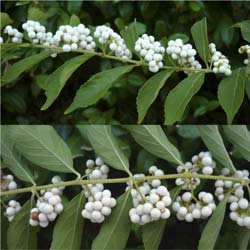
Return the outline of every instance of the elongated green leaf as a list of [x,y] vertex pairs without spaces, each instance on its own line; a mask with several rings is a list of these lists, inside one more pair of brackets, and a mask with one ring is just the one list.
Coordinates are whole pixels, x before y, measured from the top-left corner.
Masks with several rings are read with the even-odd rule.
[[165,228],[167,220],[164,220],[160,219],[160,220],[149,223],[142,227],[142,235],[143,239],[144,247],[145,250],[154,250],[158,249],[159,245],[160,245],[161,241]]
[[244,21],[243,21],[232,26],[233,27],[235,27],[240,28],[242,36],[244,39],[245,40],[249,42],[250,42],[250,28],[249,30],[250,24],[250,20],[246,20]]
[[130,71],[136,66],[132,65],[128,66],[124,66],[118,67],[111,69],[98,73],[90,78],[87,82],[80,87],[77,92],[73,102],[65,112],[65,114],[67,114],[73,111],[78,108],[84,108],[96,103],[98,101],[106,94],[108,90],[116,80],[124,74],[129,72]]
[[0,29],[1,29],[5,26],[9,24],[13,23],[13,21],[9,16],[7,13],[1,12],[0,13],[0,21],[1,19],[0,24]]
[[145,32],[145,25],[140,23],[137,23],[135,20],[133,23],[126,27],[122,30],[120,32],[124,40],[126,45],[130,51],[136,53],[134,54],[138,54],[138,52],[136,52],[134,48],[135,44],[136,41],[141,34]]
[[224,77],[222,80],[219,85],[218,92],[218,99],[220,104],[226,113],[227,117],[228,124],[232,123],[233,119],[235,115],[239,109],[243,101],[244,95],[245,82],[246,80],[245,73],[245,69],[243,68],[239,68],[237,69],[232,71],[232,75],[229,77]]
[[66,83],[66,82],[75,71],[84,63],[92,57],[94,56],[92,55],[82,55],[75,57],[67,61],[53,72],[48,78],[46,82],[45,89],[45,94],[47,97],[47,99],[44,105],[42,106],[41,110],[45,110],[46,109],[53,103],[60,93]]
[[207,66],[209,59],[210,55],[209,54],[209,45],[207,31],[207,22],[206,17],[201,20],[195,23],[191,28],[191,33],[197,49],[199,53],[200,56]]
[[17,47],[15,43],[3,43],[2,45],[1,43],[0,50],[2,56],[5,52],[6,52],[12,49]]
[[[158,249],[159,246],[164,232],[167,221],[168,220],[158,220],[145,225],[142,228],[142,236],[145,250],[153,250]],[[181,187],[176,187],[170,191],[170,195],[172,199],[174,201],[181,190]]]
[[227,203],[227,199],[230,193],[228,193],[225,197],[219,204],[210,218],[205,227],[203,231],[199,242],[198,249],[201,250],[213,250],[223,222],[226,208]]
[[245,89],[249,102],[250,100],[250,76],[247,76],[246,79],[245,85]]
[[126,156],[120,148],[117,140],[113,134],[112,135],[111,127],[110,125],[104,126],[106,125],[92,125],[87,127],[87,134],[90,142],[96,153],[108,164],[114,168],[120,170],[127,172],[129,174],[131,174],[129,170],[129,162]]
[[53,52],[49,51],[44,51],[40,53],[39,54],[33,55],[21,60],[14,64],[6,71],[1,80],[1,86],[3,86],[14,81],[18,76],[27,70],[28,70],[45,59],[50,56]]
[[162,129],[159,125],[126,125],[128,126],[124,126],[129,130],[136,141],[139,144],[145,149],[149,152],[158,157],[179,165],[183,165],[180,155],[178,151],[174,145],[170,143],[167,137]]
[[129,236],[130,231],[131,227],[131,224],[129,216],[129,211],[132,207],[132,201],[131,197],[130,192],[127,192],[118,198],[116,207],[113,210],[111,215],[107,218],[105,220],[104,224],[103,224],[99,233],[92,243],[92,250],[96,250],[107,249],[105,250],[114,249],[124,249]]
[[162,71],[154,75],[148,80],[145,83],[140,89],[138,93],[137,100],[137,109],[139,117],[138,118],[138,122],[141,123],[146,115],[147,111],[158,95],[160,90],[164,85],[164,84],[169,77],[170,77],[173,72],[174,71]]
[[199,132],[202,139],[206,146],[213,156],[216,159],[224,166],[229,168],[235,172],[235,168],[229,156],[225,147],[221,136],[218,129],[218,126],[214,125],[200,125],[199,127],[198,125]]
[[30,161],[37,165],[41,167],[52,171],[61,172],[76,172],[73,168],[73,163],[72,156],[70,150],[66,144],[56,132],[52,126],[42,125],[37,126],[31,125],[27,126],[23,125],[17,126],[11,126],[12,133],[15,139],[17,148],[22,154],[25,157]]
[[23,181],[29,182],[35,184],[34,179],[32,173],[28,167],[28,163],[27,162],[15,148],[14,146],[14,142],[11,137],[8,130],[8,126],[2,126],[1,129],[1,154],[3,161],[9,169],[13,172],[16,177]]
[[227,126],[223,126],[224,131],[228,139],[236,148],[244,159],[248,160],[250,163],[250,133],[245,125],[228,125]]
[[81,216],[81,212],[85,205],[85,196],[83,191],[81,193],[74,197],[68,204],[61,215],[60,215],[53,232],[53,240],[50,249],[80,249],[81,244],[84,221],[83,217]]
[[237,236],[238,244],[239,245],[238,249],[242,250],[246,250],[249,249],[250,232],[250,230],[246,228],[241,228]]
[[198,73],[195,73],[181,81],[175,88],[171,90],[166,99],[165,106],[165,124],[170,125],[181,119],[182,116],[188,104],[193,96],[198,92],[202,85],[204,81],[204,76],[206,75],[202,72]]
[[37,249],[36,244],[37,246],[37,238],[35,228],[29,225],[30,210],[31,210],[33,203],[33,198],[31,198],[31,199],[27,201],[17,214],[15,216],[13,220],[10,224],[8,228],[7,235],[7,241],[8,249],[17,249],[21,250],[21,249],[25,250],[30,249]]

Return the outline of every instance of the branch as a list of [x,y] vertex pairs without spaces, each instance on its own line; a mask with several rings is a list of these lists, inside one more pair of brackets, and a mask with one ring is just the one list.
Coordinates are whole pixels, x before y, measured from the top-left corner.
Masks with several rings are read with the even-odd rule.
[[231,181],[237,183],[241,183],[242,185],[246,185],[250,184],[250,180],[245,180],[247,179],[240,178],[221,176],[214,176],[199,174],[186,173],[183,173],[179,174],[173,174],[158,176],[133,177],[133,176],[125,178],[104,179],[94,180],[83,180],[79,179],[53,184],[39,186],[35,186],[8,191],[0,192],[0,196],[11,195],[19,194],[20,193],[33,192],[39,190],[46,189],[50,189],[55,187],[66,186],[71,186],[80,185],[80,186],[89,184],[93,184],[102,183],[102,184],[109,183],[125,183],[131,181],[136,182],[140,182],[149,180],[160,179],[166,179],[187,178],[198,178],[203,179],[218,180]]
[[[148,66],[148,65],[145,61],[141,61],[129,59],[127,59],[115,56],[104,54],[106,53],[92,51],[84,50],[77,50],[73,51],[70,52],[73,52],[86,54],[93,55],[104,58],[119,61],[125,63],[136,64],[134,65],[141,66]],[[62,48],[57,46],[48,46],[35,44],[27,43],[23,43],[19,44],[16,44],[17,47],[26,48],[34,48],[49,49],[56,52],[57,53],[67,53],[69,52],[64,52]],[[164,66],[160,69],[165,69],[174,70],[178,72],[181,71],[192,71],[199,72],[211,73],[214,72],[210,69],[209,68],[205,69],[196,69],[183,67],[175,66]],[[3,45],[7,45],[9,43],[3,43]]]

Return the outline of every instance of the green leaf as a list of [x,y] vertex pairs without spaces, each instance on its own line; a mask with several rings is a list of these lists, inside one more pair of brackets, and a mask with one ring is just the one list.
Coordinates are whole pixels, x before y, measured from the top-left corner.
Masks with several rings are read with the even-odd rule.
[[78,0],[76,1],[67,1],[67,11],[71,14],[76,14],[76,13],[78,14],[82,9],[83,0]]
[[114,168],[120,170],[124,171],[131,175],[129,168],[129,162],[127,158],[121,149],[118,145],[118,141],[112,133],[110,124],[106,126],[104,125],[90,125],[92,126],[87,126],[87,134],[90,142],[95,152],[108,164]]
[[226,125],[228,126],[223,126],[223,129],[228,139],[239,152],[243,158],[250,162],[250,133],[245,125]]
[[52,126],[45,125],[41,125],[37,126],[33,125],[25,126],[27,125],[20,125],[18,126],[11,126],[12,134],[15,139],[17,148],[22,154],[26,158],[30,161],[37,165],[41,167],[52,171],[69,173],[76,172],[73,168],[73,163],[72,156],[70,150],[66,144],[62,139],[56,132]]
[[107,249],[105,250],[114,249],[124,249],[126,245],[129,235],[131,227],[131,224],[129,216],[129,210],[133,207],[132,200],[131,196],[129,191],[122,195],[118,198],[116,207],[112,211],[111,215],[107,218],[105,220],[104,224],[103,224],[99,233],[92,243],[92,250],[96,250]]
[[98,101],[106,94],[108,90],[116,80],[124,74],[128,73],[129,72],[136,66],[132,65],[128,66],[124,66],[118,67],[111,69],[98,73],[90,78],[87,82],[80,87],[77,92],[73,102],[65,112],[65,114],[67,114],[73,111],[78,108],[84,108],[96,103]]
[[26,19],[36,21],[40,21],[45,17],[45,13],[39,6],[35,5],[30,5],[30,6],[28,10],[28,18]]
[[74,26],[76,26],[80,24],[81,23],[79,17],[74,14],[70,17],[69,25]]
[[37,249],[37,237],[36,233],[35,228],[29,225],[30,210],[32,209],[33,203],[33,198],[31,198],[31,199],[27,201],[15,216],[13,220],[10,224],[8,228],[7,235],[7,241],[8,249],[17,249],[21,250],[21,249],[25,250],[30,249]]
[[165,124],[170,125],[181,119],[182,116],[188,104],[193,96],[198,92],[202,85],[204,81],[205,73],[201,72],[199,73],[195,73],[181,81],[175,88],[170,91],[166,99],[165,106]]
[[28,163],[27,162],[15,148],[14,145],[15,144],[14,140],[12,140],[8,126],[2,126],[1,129],[1,154],[4,164],[13,172],[16,177],[23,181],[29,182],[33,184],[35,184],[34,179],[32,173],[28,167]]
[[218,237],[224,219],[226,208],[227,203],[227,199],[230,193],[228,193],[225,197],[219,204],[215,210],[204,228],[199,242],[198,249],[201,250],[205,249],[207,250],[214,249],[214,246]]
[[205,63],[207,65],[208,65],[209,57],[210,57],[209,50],[209,45],[207,31],[207,22],[206,17],[201,20],[195,23],[191,28],[191,33],[196,47],[198,51],[200,56]]
[[152,154],[158,157],[179,165],[183,164],[179,153],[177,149],[174,145],[170,143],[167,137],[162,129],[159,125],[128,125],[126,126],[125,126],[130,132],[138,144],[139,144],[145,149]]
[[82,233],[84,224],[84,220],[81,213],[84,208],[85,204],[85,196],[83,191],[76,196],[69,202],[67,206],[64,210],[62,214],[60,214],[58,221],[57,221],[53,232],[52,243],[50,249],[80,249],[82,237]]
[[250,230],[246,228],[241,228],[239,231],[238,235],[237,233],[237,238],[239,246],[238,250],[239,249],[241,250],[245,250],[249,249],[250,232]]
[[162,71],[156,74],[155,74],[148,80],[145,83],[140,89],[138,93],[137,100],[137,109],[139,117],[138,118],[138,123],[141,123],[146,115],[147,111],[158,95],[160,90],[163,86],[168,78],[172,75],[173,71]]
[[128,49],[136,54],[139,54],[134,50],[135,43],[139,36],[146,31],[145,25],[134,21],[134,22],[130,24],[130,25],[126,27],[122,30],[120,31],[121,35],[123,38]]
[[186,139],[195,139],[199,137],[199,132],[196,125],[180,125],[177,129],[177,134]]
[[244,21],[243,21],[232,26],[233,27],[240,28],[242,36],[244,39],[245,40],[249,42],[250,42],[250,20],[246,20]]
[[218,99],[220,104],[226,113],[227,117],[228,124],[232,123],[233,119],[235,115],[239,109],[243,101],[244,97],[244,91],[246,78],[245,75],[245,68],[239,68],[237,69],[232,71],[232,75],[229,77],[224,77],[220,83],[219,85],[218,92]]
[[160,220],[152,222],[147,224],[142,227],[142,235],[143,239],[144,247],[145,250],[153,250],[158,249],[159,245],[160,245],[163,234],[165,229],[166,223],[168,221],[164,220],[160,219]]
[[17,44],[15,43],[3,43],[2,45],[1,43],[0,50],[1,54],[3,54],[12,49],[17,47]]
[[1,80],[1,86],[3,86],[14,81],[20,75],[24,72],[28,70],[45,59],[50,56],[53,52],[49,51],[43,51],[38,54],[30,56],[26,58],[19,61],[11,66],[4,74]]
[[249,101],[250,101],[250,76],[248,76],[247,78],[246,76],[245,89],[246,93]]
[[13,23],[13,21],[9,16],[7,13],[0,12],[0,18],[1,22],[0,23],[1,29],[7,25]]
[[197,126],[201,137],[206,146],[213,156],[216,159],[224,166],[229,168],[233,171],[235,171],[235,168],[229,156],[225,147],[221,136],[218,129],[218,126],[214,125],[199,125],[201,126]]
[[66,82],[75,71],[84,63],[92,57],[94,56],[92,55],[81,55],[73,58],[67,61],[62,65],[59,67],[47,78],[45,86],[45,94],[47,97],[46,103],[42,106],[41,110],[44,110],[51,106],[51,105],[59,95],[61,91],[66,83]]
[[[142,236],[145,250],[153,250],[158,249],[164,232],[166,223],[167,223],[167,220],[159,220],[147,224],[142,227]],[[170,195],[172,200],[175,200],[181,189],[180,187],[175,187],[170,191]]]

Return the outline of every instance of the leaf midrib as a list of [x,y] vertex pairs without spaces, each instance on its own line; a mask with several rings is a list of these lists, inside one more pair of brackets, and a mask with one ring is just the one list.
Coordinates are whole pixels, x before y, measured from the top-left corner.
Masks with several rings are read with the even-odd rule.
[[28,178],[30,179],[31,183],[35,185],[35,183],[32,178],[26,171],[15,157],[13,153],[9,148],[10,147],[8,147],[4,144],[1,145],[8,151],[10,156],[16,163]]
[[[223,142],[221,136],[218,131],[218,128],[216,127],[216,134],[218,137],[220,141],[220,143],[218,143],[216,139],[214,139],[211,135],[211,133],[206,133],[207,136],[215,142],[215,144],[220,145],[220,144],[222,145],[224,154],[226,158],[230,165],[231,169],[235,171],[235,169],[231,160],[228,154],[227,153]],[[211,130],[211,128],[208,127],[206,128]],[[224,156],[223,159],[225,159]],[[215,126],[217,125],[213,125]],[[212,132],[214,132],[213,130]],[[203,131],[204,133],[204,130]]]
[[113,143],[112,139],[110,138],[110,134],[108,133],[107,126],[104,125],[104,130],[106,134],[108,139],[110,142],[113,149],[115,153],[118,157],[127,173],[130,175],[132,175],[130,171],[127,167],[124,161],[123,160],[120,156],[120,155],[115,146]]
[[[77,211],[77,213],[80,208],[81,203],[84,196],[84,193],[83,190],[80,196],[80,199],[79,199],[76,211]],[[75,235],[77,220],[78,222],[78,216],[75,216],[75,218],[73,226],[74,234],[72,235]],[[73,246],[73,240],[74,242],[73,237],[71,237],[71,241],[72,239],[70,246]]]
[[[117,220],[116,220],[112,229],[110,232],[110,234],[108,236],[104,246],[103,249],[105,249],[109,242],[111,237],[113,234],[114,230],[118,223],[120,218],[123,213],[123,210],[127,202],[128,198],[130,194],[128,191],[127,194],[124,200],[122,207],[119,212],[118,217],[117,215]],[[112,214],[111,215],[112,217]]]
[[73,172],[74,172],[73,168],[66,162],[62,159],[52,150],[48,147],[42,142],[38,139],[40,138],[38,138],[27,130],[22,126],[20,128],[22,129],[33,138],[42,146],[46,149],[49,151],[47,152],[49,152],[65,166]]
[[235,111],[233,109],[235,102],[237,105],[235,98],[236,94],[236,90],[238,86],[238,79],[240,75],[241,71],[242,70],[238,70],[238,71],[235,77],[235,81],[233,81],[237,83],[235,85],[234,83],[233,93],[233,97],[228,99],[232,99],[231,100],[231,103],[230,100],[229,101],[230,108],[231,112],[229,113],[231,113],[230,118],[230,122],[231,124],[232,116],[231,118],[232,112],[234,115]]
[[174,159],[181,165],[184,164],[177,158],[176,157],[171,151],[169,151],[168,147],[165,147],[165,145],[159,140],[158,139],[158,138],[153,135],[148,128],[147,125],[143,125],[143,126],[153,138],[157,141],[158,141],[158,143],[162,146],[164,147],[162,148],[165,148],[167,152],[171,153],[170,154],[173,158]]

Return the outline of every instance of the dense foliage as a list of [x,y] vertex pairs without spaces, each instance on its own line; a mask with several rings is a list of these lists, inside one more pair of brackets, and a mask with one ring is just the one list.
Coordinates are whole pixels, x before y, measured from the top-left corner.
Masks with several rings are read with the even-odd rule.
[[[2,6],[1,22],[2,28],[9,23],[20,31],[23,23],[30,19],[39,21],[50,31],[55,32],[60,25],[70,24],[75,25],[79,20],[92,30],[99,25],[107,24],[123,36],[126,44],[130,49],[129,39],[135,40],[131,33],[136,27],[137,35],[145,33],[152,35],[166,46],[167,41],[178,38],[195,45],[202,60],[207,64],[208,50],[207,41],[215,43],[217,49],[229,58],[233,71],[232,76],[225,76],[208,73],[203,83],[204,74],[187,76],[182,71],[174,74],[170,71],[153,74],[145,66],[128,68],[119,71],[119,66],[125,66],[123,62],[108,59],[97,56],[89,58],[77,57],[75,53],[59,53],[56,58],[49,57],[49,53],[37,48],[21,48],[16,45],[8,47],[2,46],[2,64],[3,80],[2,95],[3,119],[4,123],[29,123],[33,124],[42,123],[136,123],[137,121],[147,123],[164,123],[171,124],[177,121],[184,123],[248,123],[249,119],[249,86],[248,67],[243,67],[244,56],[238,53],[238,48],[249,41],[249,21],[242,22],[249,19],[249,2],[207,2],[199,1],[153,2],[99,1],[87,2],[83,1],[61,2],[31,2],[27,1],[13,2],[1,1]],[[108,73],[97,86],[92,84],[102,76],[96,74],[111,68],[117,69],[113,73],[116,77],[111,79]],[[77,90],[90,81],[97,92],[76,94]],[[58,92],[53,101],[46,102],[45,94],[51,96],[50,88],[58,88],[56,84],[60,86]],[[30,60],[30,66],[21,61],[19,65],[11,67],[14,63],[34,55]],[[72,110],[68,109],[74,98],[77,104]],[[149,86],[146,92],[142,97],[142,86]],[[208,38],[203,32],[206,27],[206,21],[203,17],[207,17],[207,28]],[[64,114],[65,110],[74,112],[68,114]],[[6,36],[1,33],[6,43]],[[86,98],[87,105],[82,103]],[[24,33],[24,39],[29,38]],[[27,69],[25,74],[22,67]],[[74,64],[73,69],[68,66]],[[126,31],[128,24],[130,29]],[[82,64],[86,60],[90,61]],[[202,33],[202,39],[199,38]]]
[[[7,186],[1,183],[1,194],[2,198],[1,211],[1,249],[67,249],[159,249],[214,249],[249,249],[250,230],[239,226],[228,217],[232,206],[227,205],[227,199],[232,190],[221,198],[214,191],[218,189],[221,170],[233,173],[237,170],[248,169],[250,141],[249,127],[243,126],[222,126],[208,125],[204,126],[184,125],[168,127],[161,127],[156,125],[106,126],[101,125],[81,126],[34,126],[2,126],[2,136],[1,140],[3,164],[1,177],[14,175],[17,186]],[[176,174],[181,165],[200,152],[209,150],[213,159],[216,163],[213,175],[204,174],[204,178],[193,192],[198,198],[198,193],[205,191],[215,195],[215,202],[217,207],[210,217],[188,222],[177,219],[172,208],[170,218],[157,220],[146,225],[131,224],[128,213],[132,206],[132,200],[129,191],[125,193],[127,178],[131,178],[132,174],[145,173],[147,179],[150,166],[155,165],[164,171],[166,175],[162,177],[162,185],[167,187],[173,202],[181,191],[176,185],[175,177],[169,178],[172,174]],[[85,205],[86,185],[85,175],[90,165],[94,164],[90,159],[94,159],[98,154],[110,168],[109,179],[88,179],[89,183],[104,183],[105,189],[109,189],[117,200],[111,214],[101,223],[92,223],[87,219],[83,219],[81,212]],[[34,204],[41,189],[52,189],[51,185],[46,187],[40,186],[49,184],[51,178],[55,175],[61,176],[52,179],[53,187],[57,185],[64,209],[55,221],[45,225],[41,223],[41,227],[33,227],[29,225],[30,211]],[[11,202],[11,206],[15,207],[17,212],[9,223],[3,213],[9,200],[16,200],[20,203]],[[244,188],[244,197],[249,201],[249,180],[237,177],[233,180]],[[211,164],[211,160],[206,157],[203,164]],[[141,184],[137,179],[129,179],[134,183]],[[103,165],[98,158],[96,165]],[[74,178],[81,175],[83,180]],[[153,176],[155,181],[161,176]],[[249,216],[249,202],[248,206],[248,214],[242,216]],[[248,173],[245,170],[237,173]],[[88,159],[87,168],[84,164]],[[225,183],[230,184],[229,179]],[[244,200],[242,207],[246,205]],[[193,158],[192,162],[197,161]],[[230,178],[223,176],[221,178]]]

